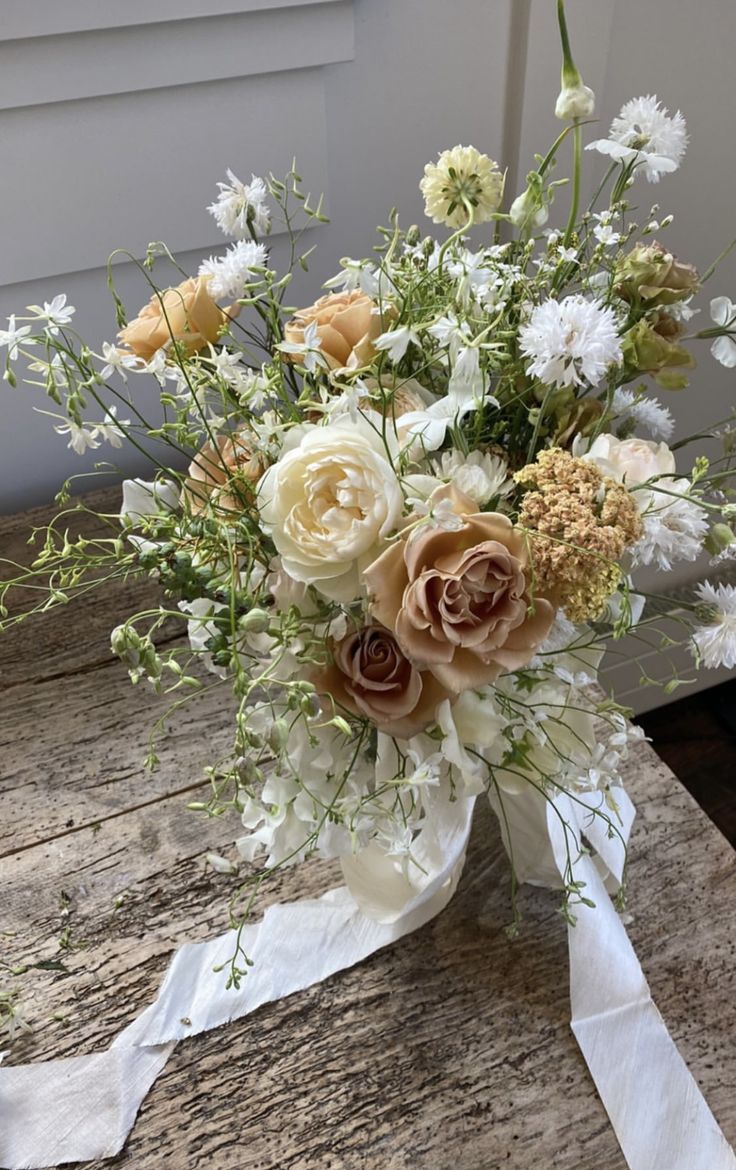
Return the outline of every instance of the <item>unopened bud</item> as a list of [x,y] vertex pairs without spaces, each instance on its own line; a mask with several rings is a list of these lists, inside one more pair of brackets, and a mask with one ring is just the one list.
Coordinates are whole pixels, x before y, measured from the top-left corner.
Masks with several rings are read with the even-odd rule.
[[716,523],[711,528],[704,542],[704,547],[711,555],[716,556],[730,547],[736,540],[736,536],[730,526],[724,523]]
[[275,721],[270,730],[269,735],[269,745],[275,753],[279,753],[286,747],[289,737],[289,729],[287,721],[281,717]]
[[588,118],[593,115],[595,107],[595,95],[593,90],[580,81],[572,85],[563,85],[556,102],[555,115],[560,120],[570,121],[575,119]]
[[270,622],[270,616],[266,610],[259,608],[253,608],[239,619],[238,625],[241,630],[248,633],[260,633],[264,632],[268,629]]

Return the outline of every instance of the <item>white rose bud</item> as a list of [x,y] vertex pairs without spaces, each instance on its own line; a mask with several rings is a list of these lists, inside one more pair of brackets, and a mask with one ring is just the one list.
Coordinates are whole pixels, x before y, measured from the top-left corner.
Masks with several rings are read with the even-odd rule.
[[592,117],[595,107],[595,95],[593,90],[580,81],[575,85],[563,85],[555,106],[555,115],[558,119],[568,121],[575,119]]

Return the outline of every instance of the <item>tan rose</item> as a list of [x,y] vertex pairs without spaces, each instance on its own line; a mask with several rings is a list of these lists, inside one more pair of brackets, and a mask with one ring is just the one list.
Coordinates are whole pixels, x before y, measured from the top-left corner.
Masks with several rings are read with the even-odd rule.
[[[370,363],[376,352],[373,342],[382,332],[382,317],[375,302],[359,289],[326,295],[309,307],[298,311],[284,329],[285,341],[290,344],[303,344],[306,327],[316,322],[319,349],[331,370],[344,369],[351,370],[361,368]],[[286,355],[290,361],[298,361],[298,357]]]
[[348,635],[332,647],[332,664],[315,680],[318,691],[331,695],[337,703],[355,714],[369,718],[384,733],[406,739],[417,734],[433,722],[437,705],[449,694],[430,673],[419,671],[405,656],[392,632],[379,625],[370,625]]
[[363,574],[373,599],[372,612],[376,619],[394,631],[403,650],[416,667],[428,669],[444,687],[456,694],[492,682],[502,671],[519,669],[528,662],[549,631],[554,617],[554,607],[544,598],[531,599],[527,544],[504,514],[477,512],[474,502],[449,485],[433,493],[433,502],[448,498],[462,521],[462,527],[422,527],[389,547]]
[[193,354],[209,343],[215,342],[235,310],[231,307],[226,310],[220,309],[208,292],[209,275],[187,279],[178,286],[154,295],[138,316],[118,333],[119,342],[144,361],[149,361],[159,349],[176,340],[188,355]]
[[260,455],[254,453],[245,434],[241,432],[232,436],[219,435],[214,443],[205,443],[189,466],[184,495],[190,510],[195,515],[203,513],[210,504],[222,511],[239,513],[243,511],[244,501],[250,497],[255,499],[255,485],[266,469]]

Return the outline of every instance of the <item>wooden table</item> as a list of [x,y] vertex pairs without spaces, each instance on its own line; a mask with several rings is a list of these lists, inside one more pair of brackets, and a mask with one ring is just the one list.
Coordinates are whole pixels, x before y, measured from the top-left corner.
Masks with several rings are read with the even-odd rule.
[[[180,1044],[149,1095],[122,1155],[101,1165],[139,1170],[406,1170],[624,1170],[625,1164],[569,1028],[565,927],[554,895],[532,889],[522,892],[523,930],[513,943],[503,933],[510,916],[508,867],[492,817],[481,809],[458,893],[447,910],[427,927],[350,971],[231,1025]],[[205,868],[206,851],[227,848],[239,831],[232,819],[204,820],[184,807],[202,791],[201,766],[231,734],[217,697],[196,702],[173,724],[156,774],[143,769],[146,739],[158,706],[148,690],[133,687],[107,646],[111,626],[157,591],[149,582],[104,590],[1,637],[0,924],[5,962],[26,972],[0,976],[5,987],[16,987],[32,1032],[1,1043],[13,1064],[101,1049],[151,1001],[174,949],[184,940],[205,939],[226,927],[226,900],[233,880]],[[730,1141],[736,1141],[736,876],[733,851],[650,748],[642,746],[628,768],[628,787],[640,813],[633,833],[628,929],[669,1029]],[[315,864],[290,872],[268,889],[268,900],[292,898],[326,888],[335,878],[329,866]],[[27,527],[41,512],[0,520],[0,555],[23,558]]]

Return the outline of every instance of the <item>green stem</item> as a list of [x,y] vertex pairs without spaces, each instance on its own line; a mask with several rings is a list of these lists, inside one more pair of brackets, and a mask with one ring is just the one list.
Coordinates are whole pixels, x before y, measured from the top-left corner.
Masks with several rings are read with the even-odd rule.
[[724,250],[720,253],[716,259],[708,268],[701,279],[701,284],[704,284],[713,274],[722,261],[729,255],[736,245],[736,238],[734,238]]
[[569,218],[565,232],[563,244],[568,247],[572,238],[578,215],[580,199],[582,151],[582,127],[576,119],[573,130],[573,180],[572,199]]

